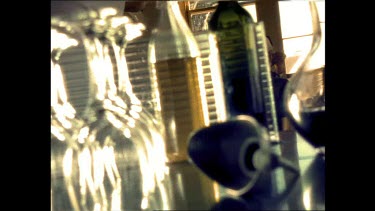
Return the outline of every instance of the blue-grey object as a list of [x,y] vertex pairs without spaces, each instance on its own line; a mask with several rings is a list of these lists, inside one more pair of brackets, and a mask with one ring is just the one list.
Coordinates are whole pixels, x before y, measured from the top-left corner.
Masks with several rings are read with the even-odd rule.
[[286,160],[271,152],[270,142],[266,137],[264,129],[252,116],[242,115],[225,122],[216,123],[192,133],[189,139],[188,152],[190,158],[193,163],[208,176],[222,185],[234,191],[238,194],[244,194],[251,190],[260,193],[266,190],[266,178],[270,171],[277,167],[283,167],[298,174],[298,169]]

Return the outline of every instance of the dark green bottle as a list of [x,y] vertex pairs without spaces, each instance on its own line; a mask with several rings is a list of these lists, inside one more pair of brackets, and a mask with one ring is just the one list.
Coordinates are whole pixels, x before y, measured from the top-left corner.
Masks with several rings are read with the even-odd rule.
[[228,117],[232,117],[243,114],[250,115],[256,118],[261,124],[265,125],[265,111],[263,103],[262,92],[256,47],[256,36],[254,32],[255,24],[250,14],[236,1],[219,1],[218,5],[209,22],[209,30],[216,38],[216,42],[221,70],[221,75],[225,92],[225,98],[227,113]]

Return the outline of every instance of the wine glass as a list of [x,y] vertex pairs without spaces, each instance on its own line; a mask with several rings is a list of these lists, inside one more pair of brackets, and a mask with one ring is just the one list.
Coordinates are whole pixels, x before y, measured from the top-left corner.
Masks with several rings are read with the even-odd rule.
[[287,114],[297,132],[309,143],[316,149],[320,155],[325,155],[326,135],[328,131],[327,119],[325,109],[325,63],[321,64],[324,59],[324,55],[319,49],[323,42],[318,13],[315,0],[309,0],[309,4],[311,13],[312,21],[313,33],[311,49],[305,56],[301,56],[293,67],[297,70],[288,83],[284,95],[284,101]]

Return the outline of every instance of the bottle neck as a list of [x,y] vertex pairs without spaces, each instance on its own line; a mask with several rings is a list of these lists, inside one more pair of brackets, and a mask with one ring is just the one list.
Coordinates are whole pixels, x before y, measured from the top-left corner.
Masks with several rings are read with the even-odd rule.
[[199,48],[193,34],[186,21],[182,15],[177,1],[164,1],[162,2],[158,2],[159,16],[158,24],[152,33],[149,46],[149,58],[151,63],[164,60],[182,58],[192,58],[200,56]]
[[159,1],[157,6],[159,10],[160,14],[159,15],[158,25],[157,26],[159,30],[166,29],[168,30],[172,28],[176,28],[178,24],[185,24],[185,20],[182,15],[177,1]]

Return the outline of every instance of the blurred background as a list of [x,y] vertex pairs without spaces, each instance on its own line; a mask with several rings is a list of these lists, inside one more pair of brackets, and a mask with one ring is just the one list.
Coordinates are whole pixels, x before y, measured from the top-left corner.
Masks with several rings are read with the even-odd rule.
[[[274,50],[282,52],[286,55],[285,62],[285,74],[289,78],[293,75],[294,71],[292,68],[298,58],[310,49],[312,40],[312,30],[311,17],[308,2],[295,0],[291,1],[266,0],[254,1],[239,1],[243,6],[252,16],[255,21],[263,21],[265,26],[266,35],[271,39]],[[137,22],[143,23],[146,27],[142,36],[129,42],[126,51],[127,59],[133,90],[146,108],[150,106],[148,101],[150,97],[144,94],[146,87],[149,87],[149,80],[145,77],[141,77],[148,71],[147,54],[148,39],[153,28],[155,27],[158,15],[158,11],[156,8],[156,1],[77,1],[92,8],[100,8],[109,6],[114,7]],[[210,88],[212,88],[212,82],[209,73],[209,62],[208,58],[209,50],[209,46],[207,41],[208,21],[216,7],[217,1],[179,1],[181,11],[195,36],[201,50],[205,81],[208,98],[210,97]],[[66,67],[66,77],[68,93],[70,94],[70,100],[78,112],[82,111],[88,96],[86,68],[87,68],[85,55],[83,47],[68,49],[61,58],[61,64]],[[324,39],[325,39],[325,1],[316,1],[322,33],[322,43],[318,51],[323,55],[325,51]],[[52,1],[52,15],[66,11],[70,1]],[[211,113],[211,119],[216,119],[215,114]],[[318,61],[323,66],[325,61]],[[66,4],[66,7],[60,6]],[[58,7],[54,6],[58,3]]]

